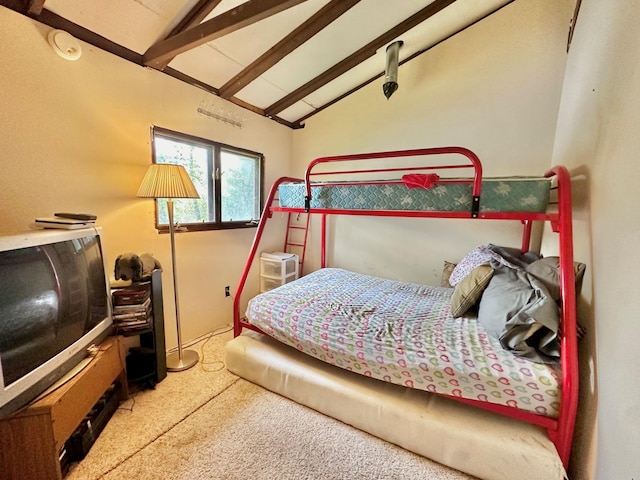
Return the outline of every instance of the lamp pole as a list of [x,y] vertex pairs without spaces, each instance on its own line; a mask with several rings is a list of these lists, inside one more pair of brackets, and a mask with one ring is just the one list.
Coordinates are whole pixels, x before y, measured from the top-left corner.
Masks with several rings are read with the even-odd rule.
[[180,371],[188,369],[197,363],[199,358],[197,352],[190,350],[183,350],[182,345],[179,304],[178,285],[176,266],[175,245],[175,234],[173,200],[168,197],[167,204],[169,223],[173,279],[175,308],[177,332],[178,351],[167,356],[167,371]]

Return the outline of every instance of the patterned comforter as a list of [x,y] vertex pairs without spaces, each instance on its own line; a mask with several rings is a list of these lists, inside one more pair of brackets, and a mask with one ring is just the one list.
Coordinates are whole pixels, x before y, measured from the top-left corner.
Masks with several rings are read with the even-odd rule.
[[247,321],[276,339],[320,360],[366,376],[416,389],[513,407],[553,418],[557,417],[560,400],[559,370],[557,366],[534,363],[514,355],[502,348],[498,340],[488,335],[472,315],[454,319],[450,314],[452,289],[388,280],[327,267],[253,298],[247,307]]

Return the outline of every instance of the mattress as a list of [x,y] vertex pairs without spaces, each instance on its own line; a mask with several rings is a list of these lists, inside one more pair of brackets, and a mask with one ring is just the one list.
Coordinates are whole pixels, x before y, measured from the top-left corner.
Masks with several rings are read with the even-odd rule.
[[388,280],[334,268],[325,268],[312,273],[295,281],[259,295],[249,302],[246,315],[248,322],[277,340],[322,361],[362,375],[420,390],[508,406],[554,418],[558,415],[560,395],[558,366],[530,362],[503,349],[498,340],[490,336],[472,315],[454,319],[450,314],[450,302],[453,289]]
[[417,454],[485,480],[562,480],[566,478],[559,456],[543,428],[463,404],[440,396],[379,381],[338,368],[304,354],[265,335],[247,331],[226,344],[226,366],[231,372],[268,389]]
[[[430,188],[409,188],[404,184],[363,184],[346,185],[335,184],[311,185],[312,195],[311,208],[434,211],[470,211],[472,203],[472,185],[468,183],[442,183]],[[506,178],[483,179],[479,212],[515,212],[544,213],[549,201],[550,183],[549,178],[531,177],[512,177]],[[279,186],[279,201],[281,207],[296,208],[303,208],[306,188],[304,183],[288,183]]]

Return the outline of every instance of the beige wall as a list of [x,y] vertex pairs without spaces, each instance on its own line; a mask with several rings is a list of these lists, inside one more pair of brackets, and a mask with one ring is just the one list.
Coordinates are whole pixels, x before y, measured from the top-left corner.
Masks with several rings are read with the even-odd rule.
[[568,61],[554,149],[554,161],[568,166],[579,179],[574,197],[574,220],[576,257],[584,260],[588,265],[579,313],[580,320],[589,331],[581,346],[581,390],[579,428],[573,466],[576,479],[640,479],[640,458],[637,453],[640,442],[640,382],[637,377],[640,351],[636,346],[640,338],[636,312],[640,309],[636,273],[639,269],[640,219],[634,199],[640,180],[639,156],[640,152],[640,39],[637,26],[640,21],[640,4],[632,0],[610,2],[583,0]]
[[[639,443],[640,382],[633,380],[639,359],[634,311],[639,308],[633,273],[640,266],[636,252],[640,235],[640,222],[630,200],[640,175],[636,157],[640,150],[638,90],[640,47],[637,34],[640,6],[635,1],[606,2],[584,0],[568,62],[566,52],[567,31],[575,0],[518,0],[493,16],[400,68],[400,89],[387,102],[377,81],[309,120],[305,129],[294,132],[241,110],[248,126],[240,131],[199,116],[194,112],[201,100],[221,101],[161,74],[128,63],[87,45],[78,63],[57,58],[45,42],[46,28],[0,7],[0,48],[4,65],[0,83],[1,193],[2,232],[23,230],[33,218],[61,210],[97,212],[105,233],[109,264],[121,251],[152,251],[167,267],[171,263],[167,236],[158,236],[153,227],[153,202],[134,198],[137,186],[150,159],[149,126],[155,124],[263,152],[267,155],[267,184],[282,174],[301,174],[308,161],[321,155],[440,145],[463,145],[479,153],[488,175],[539,174],[551,164],[566,164],[578,178],[574,185],[576,259],[588,265],[578,316],[589,332],[581,344],[581,406],[571,471],[573,479],[639,479],[640,460],[635,452]],[[429,282],[437,282],[443,258],[454,260],[472,246],[490,241],[519,242],[519,230],[498,231],[498,225],[486,222],[471,229],[466,223],[405,220],[343,219],[329,226],[342,234],[332,253],[333,263],[357,270]],[[254,231],[188,233],[178,237],[182,317],[187,340],[231,321],[231,302],[222,295],[224,285],[235,287]],[[170,275],[164,275],[169,347],[174,345]],[[265,246],[276,248],[280,239],[272,227]],[[310,257],[308,269],[317,267],[317,256]]]
[[[158,235],[154,227],[154,201],[135,197],[140,182],[151,160],[150,125],[156,125],[264,153],[266,157],[266,185],[289,171],[291,130],[227,103],[224,108],[246,118],[245,128],[238,129],[197,114],[196,110],[201,101],[223,104],[222,100],[158,72],[140,67],[86,44],[81,58],[74,62],[58,57],[45,41],[48,28],[0,6],[0,47],[2,63],[0,78],[0,193],[1,233],[24,231],[35,218],[63,211],[96,213],[104,231],[107,261],[110,269],[118,254],[127,251],[153,253],[164,266],[164,294],[168,348],[176,345],[169,235]],[[181,314],[183,337],[185,342],[231,322],[232,300],[224,297],[224,285],[235,290],[255,229],[237,230],[179,234],[176,239]]]
[[[468,147],[480,156],[487,176],[522,175],[540,175],[550,166],[557,113],[565,67],[567,29],[573,10],[574,0],[519,0],[439,46],[399,68],[399,90],[387,101],[382,92],[382,78],[328,109],[310,118],[305,129],[294,132],[293,152],[294,174],[299,175],[310,160],[319,156],[381,150],[457,145]],[[342,218],[330,222],[331,232],[340,231],[340,236],[329,256],[332,264],[363,272],[427,283],[439,282],[443,259],[454,260],[477,245],[492,242],[519,245],[521,232],[519,225],[483,221],[470,228],[468,223],[457,220],[384,220],[372,218]],[[318,264],[318,255],[312,252],[308,264],[313,270]]]

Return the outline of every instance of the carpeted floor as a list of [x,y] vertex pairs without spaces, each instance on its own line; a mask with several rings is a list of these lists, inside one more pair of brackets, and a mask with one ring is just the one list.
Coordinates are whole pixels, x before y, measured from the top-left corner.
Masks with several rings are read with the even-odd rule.
[[452,470],[394,446],[232,375],[223,366],[224,344],[232,338],[229,331],[192,347],[199,351],[205,362],[184,372],[172,373],[153,390],[142,391],[123,404],[110,421],[84,460],[72,468],[66,480],[164,479],[253,479],[257,480],[318,479],[387,479],[472,480],[470,476]]

